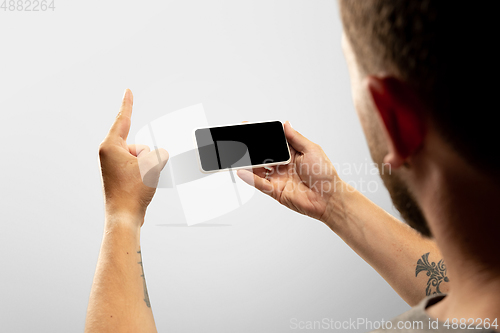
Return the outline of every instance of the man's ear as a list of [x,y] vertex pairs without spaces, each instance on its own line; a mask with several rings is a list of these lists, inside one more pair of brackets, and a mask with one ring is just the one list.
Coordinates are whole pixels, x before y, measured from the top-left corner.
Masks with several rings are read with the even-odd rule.
[[383,77],[369,76],[366,80],[368,91],[374,102],[375,110],[379,115],[384,126],[389,144],[389,151],[384,159],[384,163],[389,163],[393,169],[398,168],[405,163],[408,158],[422,145],[424,139],[426,126],[426,113],[421,103],[412,89],[405,83],[393,77]]

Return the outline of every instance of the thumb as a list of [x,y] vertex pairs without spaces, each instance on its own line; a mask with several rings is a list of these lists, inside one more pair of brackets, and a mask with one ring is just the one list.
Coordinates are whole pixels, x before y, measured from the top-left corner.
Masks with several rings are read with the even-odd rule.
[[141,177],[145,185],[151,187],[156,188],[161,170],[165,167],[166,163],[168,162],[169,156],[168,152],[164,149],[160,148],[152,151],[146,154],[142,157],[138,158],[138,161]]
[[287,120],[284,125],[285,131],[285,135],[287,140],[294,149],[299,152],[305,152],[310,151],[317,145],[309,140],[297,131],[293,129],[290,123]]

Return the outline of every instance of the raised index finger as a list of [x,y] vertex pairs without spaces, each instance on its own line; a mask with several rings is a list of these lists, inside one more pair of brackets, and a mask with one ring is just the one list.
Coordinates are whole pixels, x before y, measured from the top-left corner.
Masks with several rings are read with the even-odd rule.
[[112,137],[120,137],[124,140],[126,140],[130,129],[132,109],[133,103],[133,97],[132,93],[130,89],[126,89],[123,98],[119,113],[116,118],[114,123],[111,128],[108,135]]

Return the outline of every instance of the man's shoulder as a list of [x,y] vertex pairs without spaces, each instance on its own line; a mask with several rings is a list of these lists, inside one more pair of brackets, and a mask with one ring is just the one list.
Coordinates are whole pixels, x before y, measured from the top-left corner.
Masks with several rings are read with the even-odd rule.
[[424,298],[419,304],[408,311],[400,315],[389,321],[384,322],[384,326],[371,332],[372,333],[384,333],[388,332],[397,333],[425,333],[448,332],[464,333],[468,332],[483,333],[495,333],[495,331],[488,329],[476,329],[472,330],[465,328],[454,327],[453,323],[439,321],[428,316],[425,310],[428,307],[441,301],[446,295],[440,294],[442,295],[434,295]]
[[430,301],[437,303],[446,296],[444,295],[432,295],[434,296],[427,297],[417,305],[406,312],[384,323],[384,326],[371,332],[381,333],[384,332],[421,332],[430,332],[433,330],[429,330],[429,318],[424,309],[428,306]]

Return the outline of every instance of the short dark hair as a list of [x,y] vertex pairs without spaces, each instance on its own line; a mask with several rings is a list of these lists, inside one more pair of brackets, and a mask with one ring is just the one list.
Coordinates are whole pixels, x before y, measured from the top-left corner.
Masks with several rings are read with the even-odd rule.
[[[496,9],[485,4],[468,2],[464,3],[438,0],[340,0],[340,10],[345,33],[351,44],[359,65],[368,75],[379,69],[393,69],[399,78],[412,86],[426,106],[440,133],[470,164],[486,171],[498,171],[499,158],[497,144],[498,127],[494,115],[499,108],[496,102],[499,93],[495,91],[497,85],[488,82],[498,63],[497,52],[493,49],[497,28],[492,29],[486,26],[494,24],[499,18],[490,19],[489,15],[496,13]],[[483,45],[480,40],[486,41]]]

